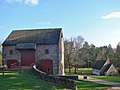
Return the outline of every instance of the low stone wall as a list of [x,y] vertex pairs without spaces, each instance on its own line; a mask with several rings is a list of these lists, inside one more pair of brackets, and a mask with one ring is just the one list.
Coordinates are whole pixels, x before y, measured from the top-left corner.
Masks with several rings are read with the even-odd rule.
[[56,75],[56,77],[52,75],[47,75],[49,74],[39,71],[34,65],[32,71],[34,75],[41,79],[51,82],[61,84],[59,85],[63,85],[73,90],[76,90],[76,81],[74,80],[61,77],[57,77]]
[[78,75],[68,75],[70,76],[66,75],[68,76],[58,76],[60,77],[68,79],[77,80],[78,80]]

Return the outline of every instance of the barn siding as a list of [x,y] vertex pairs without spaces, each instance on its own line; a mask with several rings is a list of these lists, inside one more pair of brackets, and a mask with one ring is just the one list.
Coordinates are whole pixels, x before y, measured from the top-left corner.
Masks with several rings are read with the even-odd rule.
[[[64,47],[63,45],[65,44],[62,42],[63,40],[64,39],[60,40],[60,44],[58,45],[37,45],[37,47],[35,53],[35,61],[37,61],[45,59],[53,60],[53,75],[60,74],[58,75],[63,75],[64,73],[64,52],[63,54],[64,50],[63,46]],[[21,52],[20,51],[15,49],[16,46],[4,46],[4,52],[6,55],[5,59],[8,60],[17,60],[20,64],[21,62]],[[49,50],[49,54],[45,54],[45,49],[48,49]],[[10,50],[13,50],[13,55],[10,55]]]
[[[59,74],[59,49],[58,45],[37,45],[37,48],[35,54],[36,54],[35,57],[36,61],[42,60],[45,59],[53,60],[53,75]],[[49,54],[45,54],[45,49],[48,49],[49,50]]]
[[[10,34],[8,38],[4,41],[2,45],[3,45],[4,53],[6,54],[5,59],[6,60],[16,60],[20,63],[21,63],[21,50],[17,50],[14,48],[16,48],[15,44],[16,45],[23,43],[35,43],[37,45],[35,49],[35,60],[37,64],[37,61],[41,60],[48,59],[53,61],[53,75],[58,75],[56,74],[63,75],[64,73],[64,42],[63,37],[62,28],[53,28],[51,29],[34,29],[29,31],[27,30],[19,31],[21,30],[14,31]],[[13,55],[10,55],[9,52],[12,48],[13,51]],[[49,54],[45,54],[45,50],[49,49],[47,50],[49,50]],[[8,45],[14,45],[12,46],[6,46]],[[28,49],[30,48],[26,48],[24,49]],[[22,64],[18,64],[20,65]]]
[[61,31],[60,35],[59,44],[59,75],[64,75],[65,74],[64,71],[64,42],[63,33]]
[[[21,55],[19,51],[14,48],[17,46],[4,46],[3,50],[4,48],[3,52],[4,51],[3,53],[6,55],[5,58],[6,62],[8,60],[17,60],[19,62],[21,58]],[[13,55],[10,55],[10,50],[13,50]]]

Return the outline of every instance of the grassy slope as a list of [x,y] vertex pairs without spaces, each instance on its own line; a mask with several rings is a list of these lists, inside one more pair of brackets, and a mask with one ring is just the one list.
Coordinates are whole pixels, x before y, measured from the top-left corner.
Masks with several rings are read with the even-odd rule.
[[7,89],[14,90],[55,90],[60,89],[61,90],[65,88],[65,87],[52,83],[44,81],[39,79],[40,80],[36,79],[36,77],[35,76],[27,74],[22,75],[14,72],[12,73],[7,73],[3,76],[4,75],[0,75],[0,89],[3,90],[9,90]]
[[120,82],[120,77],[114,76],[92,76],[90,77],[101,79],[114,82]]
[[[9,90],[7,89],[12,90],[65,90],[65,87],[60,85],[55,84],[50,82],[47,82],[43,80],[38,79],[30,73],[30,70],[28,73],[28,71],[24,73],[23,74],[23,75],[18,73],[18,71],[5,71],[5,75],[3,76],[0,72],[0,90]],[[78,89],[76,90],[102,90],[100,89],[104,90],[109,87],[106,86],[97,84],[90,82],[78,81],[77,84]]]

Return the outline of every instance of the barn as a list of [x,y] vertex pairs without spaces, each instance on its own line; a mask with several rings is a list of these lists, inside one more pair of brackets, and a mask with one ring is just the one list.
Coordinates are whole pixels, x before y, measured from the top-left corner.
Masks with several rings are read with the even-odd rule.
[[37,67],[42,71],[47,73],[49,71],[51,74],[56,75],[63,75],[64,73],[64,40],[63,35],[62,28],[51,28],[49,29],[40,29],[22,30],[13,30],[3,43],[2,45],[3,47],[2,51],[3,53],[3,60],[8,67],[9,68],[14,68],[19,66],[24,67],[29,67],[35,64],[39,66]]

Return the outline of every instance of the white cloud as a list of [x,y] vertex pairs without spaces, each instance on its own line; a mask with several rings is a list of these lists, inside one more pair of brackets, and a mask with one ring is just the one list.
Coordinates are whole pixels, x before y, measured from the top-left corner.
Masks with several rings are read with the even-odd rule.
[[106,19],[111,19],[116,18],[120,18],[120,12],[113,12],[111,13],[110,13],[101,17],[101,18]]
[[38,4],[39,0],[24,0],[25,4],[29,4],[36,5]]
[[6,0],[6,2],[11,3],[21,3],[33,5],[37,5],[39,2],[39,0]]

